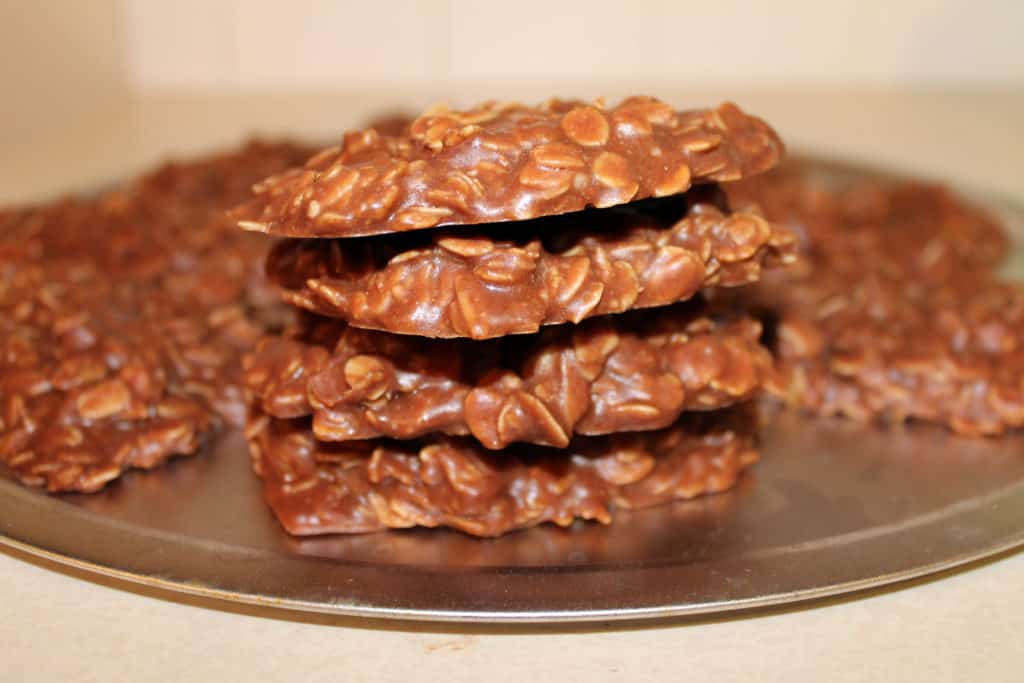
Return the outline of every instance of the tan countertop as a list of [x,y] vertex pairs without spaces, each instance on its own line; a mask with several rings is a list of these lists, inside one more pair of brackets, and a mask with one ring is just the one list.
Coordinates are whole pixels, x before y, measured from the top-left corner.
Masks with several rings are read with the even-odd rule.
[[[724,683],[732,680],[1016,681],[1024,668],[1024,553],[1017,553],[936,578],[845,599],[718,618],[677,620],[653,625],[527,628],[385,623],[240,606],[134,587],[3,550],[0,562],[0,680],[225,681],[251,676],[259,680],[368,680],[525,681],[676,680],[696,678]],[[312,94],[223,96],[177,94],[117,99],[67,114],[70,122],[54,125],[51,118],[0,138],[0,202],[46,197],[69,190],[99,187],[168,154],[187,154],[234,141],[249,132],[282,133],[290,131],[319,139],[402,102],[396,95],[334,96]],[[954,93],[761,91],[728,95],[773,122],[792,146],[911,171],[1024,200],[1024,92]],[[702,93],[672,100],[710,102],[723,94]],[[429,99],[415,93],[405,100],[416,107]]]

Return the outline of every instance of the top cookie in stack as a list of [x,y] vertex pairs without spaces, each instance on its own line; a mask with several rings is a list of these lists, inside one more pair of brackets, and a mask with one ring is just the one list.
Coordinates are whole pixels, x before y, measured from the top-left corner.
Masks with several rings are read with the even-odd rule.
[[[695,422],[689,411],[725,411],[756,393],[770,363],[756,322],[741,315],[709,311],[696,295],[704,288],[757,282],[762,268],[791,260],[796,238],[751,210],[732,212],[716,184],[751,176],[777,165],[784,147],[769,126],[729,103],[714,109],[678,112],[656,99],[634,97],[614,107],[557,100],[540,107],[490,103],[462,112],[435,108],[412,122],[401,135],[384,136],[371,129],[347,134],[342,145],[319,152],[304,165],[257,184],[254,200],[234,212],[243,228],[291,238],[276,245],[267,269],[287,301],[312,313],[282,336],[265,339],[244,361],[254,408],[248,433],[268,501],[290,532],[311,533],[444,524],[487,536],[549,520],[565,525],[578,516],[607,520],[614,506],[637,506],[727,488],[756,455],[735,411]],[[525,453],[516,442],[563,449]],[[636,431],[627,441],[599,436]],[[658,495],[637,495],[656,480]],[[399,442],[362,442],[377,437],[404,439]]]
[[694,183],[734,181],[770,169],[780,161],[784,147],[772,128],[729,103],[713,109],[678,112],[655,98],[632,97],[613,108],[558,100],[538,108],[490,102],[463,112],[434,108],[413,121],[403,136],[380,136],[373,128],[347,134],[340,146],[324,149],[303,166],[268,179],[255,187],[256,200],[239,212],[242,227],[288,237],[355,237],[430,228],[442,225],[467,225],[524,220],[684,193]]

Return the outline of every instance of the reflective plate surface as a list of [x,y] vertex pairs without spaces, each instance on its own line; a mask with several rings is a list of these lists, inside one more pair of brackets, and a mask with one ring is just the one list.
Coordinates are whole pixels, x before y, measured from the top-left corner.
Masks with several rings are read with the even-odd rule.
[[[954,566],[1024,544],[1024,434],[990,441],[961,438],[931,426],[878,427],[780,414],[763,429],[763,460],[729,493],[654,509],[618,514],[613,525],[578,524],[567,530],[544,527],[484,541],[443,530],[413,530],[360,536],[295,539],[283,533],[261,501],[240,434],[228,434],[199,457],[181,459],[154,473],[131,473],[98,495],[52,497],[0,477],[0,542],[89,570],[168,589],[272,606],[365,616],[461,621],[568,621],[652,618],[781,604],[893,583]],[[1024,224],[1024,211],[998,202],[984,202],[1019,231]],[[822,173],[854,173],[843,166],[821,164]]]

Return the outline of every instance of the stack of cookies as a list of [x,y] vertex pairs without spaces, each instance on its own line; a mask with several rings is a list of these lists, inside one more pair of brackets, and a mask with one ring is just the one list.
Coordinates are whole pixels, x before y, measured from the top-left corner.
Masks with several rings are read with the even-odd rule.
[[642,507],[726,489],[757,459],[750,402],[770,370],[771,357],[760,344],[761,326],[743,313],[708,307],[702,290],[755,283],[764,269],[793,259],[795,236],[763,219],[755,208],[732,212],[718,184],[748,177],[777,165],[784,147],[770,127],[733,106],[678,112],[656,99],[636,97],[615,106],[556,101],[537,107],[488,103],[466,111],[430,110],[393,136],[370,129],[347,134],[341,144],[255,186],[255,200],[235,210],[241,227],[283,237],[268,256],[267,272],[301,316],[285,333],[263,339],[243,363],[252,406],[246,433],[267,502],[291,534],[350,533],[411,526],[448,526],[488,537],[545,522],[567,525],[578,518],[609,522],[614,509]]

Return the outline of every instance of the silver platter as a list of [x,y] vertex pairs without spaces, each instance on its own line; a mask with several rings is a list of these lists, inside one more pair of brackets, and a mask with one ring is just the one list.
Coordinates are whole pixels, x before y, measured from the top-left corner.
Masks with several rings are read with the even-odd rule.
[[[965,439],[931,426],[879,427],[781,414],[763,429],[763,461],[729,493],[644,511],[619,514],[611,527],[581,523],[567,530],[545,527],[484,541],[447,531],[414,530],[349,537],[298,539],[285,535],[263,504],[239,433],[228,434],[201,456],[177,460],[158,472],[129,474],[100,494],[52,497],[0,477],[0,542],[67,564],[164,589],[278,607],[372,617],[485,622],[542,622],[654,618],[782,604],[889,584],[960,565],[1024,544],[1024,434],[996,440]],[[995,202],[987,203],[1018,229],[1024,225],[1024,211]],[[823,172],[834,173],[837,165],[822,165]]]

